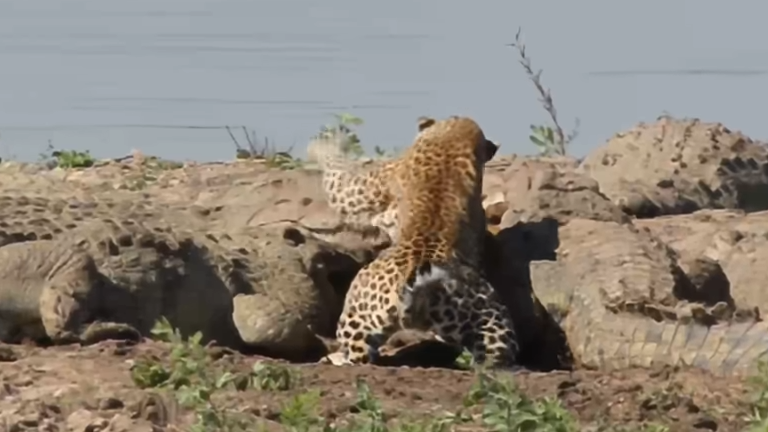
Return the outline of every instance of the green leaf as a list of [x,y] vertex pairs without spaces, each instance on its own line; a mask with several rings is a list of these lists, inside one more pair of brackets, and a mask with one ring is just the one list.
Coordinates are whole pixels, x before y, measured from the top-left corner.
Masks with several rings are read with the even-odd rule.
[[336,116],[338,121],[343,125],[362,125],[364,121],[360,118],[348,113],[336,114]]
[[547,141],[554,144],[554,131],[552,128],[548,127],[547,126],[545,130],[546,134],[545,136],[547,140]]
[[217,380],[215,385],[217,389],[220,389],[226,387],[230,382],[234,381],[237,377],[233,374],[229,372],[226,372],[220,376]]
[[254,363],[252,367],[252,372],[255,374],[257,374],[263,371],[266,367],[266,366],[262,361],[258,361]]
[[203,337],[203,334],[199,331],[198,331],[190,337],[189,342],[193,345],[200,345]]
[[211,391],[209,389],[203,388],[199,388],[197,392],[197,397],[201,400],[206,401],[210,400],[211,395]]
[[538,146],[543,148],[547,146],[547,145],[540,137],[533,135],[529,135],[529,140],[534,144]]

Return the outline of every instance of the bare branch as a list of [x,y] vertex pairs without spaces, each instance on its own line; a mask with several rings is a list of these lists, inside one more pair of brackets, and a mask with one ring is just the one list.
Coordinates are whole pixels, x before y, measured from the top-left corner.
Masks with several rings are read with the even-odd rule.
[[535,72],[534,71],[531,63],[531,59],[527,56],[525,44],[521,41],[521,29],[519,27],[515,37],[515,42],[507,45],[516,48],[520,58],[519,62],[525,71],[528,77],[534,85],[540,96],[539,101],[550,116],[554,125],[554,130],[556,135],[555,150],[559,155],[566,155],[566,145],[578,135],[578,128],[580,124],[578,118],[576,120],[576,125],[573,131],[566,136],[558,120],[557,113],[553,100],[550,89],[545,88],[541,82],[542,68]]
[[225,126],[225,128],[228,133],[230,137],[233,141],[238,151],[244,150],[243,149],[239,143],[232,132],[229,126]]

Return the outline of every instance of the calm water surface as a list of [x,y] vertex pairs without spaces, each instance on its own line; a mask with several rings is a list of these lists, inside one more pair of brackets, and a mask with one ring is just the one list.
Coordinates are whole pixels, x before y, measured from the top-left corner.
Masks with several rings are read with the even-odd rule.
[[581,120],[580,134],[571,151],[581,156],[616,132],[642,120],[652,120],[663,112],[718,121],[758,138],[768,138],[763,101],[768,100],[768,40],[763,33],[768,4],[755,0],[742,0],[737,7],[711,0],[647,1],[638,4],[600,0],[585,2],[537,2],[433,0],[392,0],[385,2],[290,0],[138,0],[126,1],[82,0],[3,0],[0,4],[0,156],[32,161],[50,143],[59,148],[89,150],[99,157],[120,157],[134,148],[165,157],[201,160],[231,159],[234,147],[222,125],[245,126],[285,148],[294,145],[302,155],[307,138],[336,113],[350,112],[367,120],[360,132],[367,148],[407,146],[415,134],[417,116],[471,115],[479,121],[490,137],[501,142],[503,152],[531,153],[527,138],[529,124],[547,120],[510,46],[519,25],[536,68],[544,68],[544,83],[551,88],[564,126],[571,127],[576,116]]

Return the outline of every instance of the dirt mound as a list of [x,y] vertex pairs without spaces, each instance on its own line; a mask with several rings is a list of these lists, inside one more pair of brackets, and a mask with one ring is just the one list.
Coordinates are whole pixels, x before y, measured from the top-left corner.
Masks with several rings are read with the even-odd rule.
[[[221,390],[214,389],[210,404],[194,397],[205,399],[204,393],[139,386],[146,384],[138,371],[143,362],[174,358],[167,343],[148,342],[134,346],[118,343],[106,342],[88,347],[63,346],[55,348],[0,347],[4,354],[0,375],[3,396],[0,400],[0,417],[10,430],[133,431],[190,430],[203,414],[231,424],[238,420],[251,426],[246,431],[262,425],[269,430],[308,430],[322,430],[323,424],[349,431],[373,430],[361,425],[375,421],[393,429],[398,424],[426,424],[442,419],[451,431],[492,430],[490,421],[500,425],[526,420],[538,430],[652,430],[649,425],[664,425],[671,431],[717,430],[723,432],[744,430],[748,389],[739,381],[713,378],[699,371],[671,370],[626,370],[607,374],[587,371],[552,373],[517,373],[514,377],[518,390],[501,387],[490,377],[504,381],[508,375],[478,375],[474,372],[436,369],[388,368],[365,366],[342,368],[324,365],[290,365],[273,362],[254,364],[264,359],[208,350],[212,363],[208,369],[220,371],[213,380],[230,371],[237,379]],[[154,362],[156,376],[168,367],[169,361]],[[556,403],[544,397],[558,397],[567,412],[561,414]],[[180,404],[176,397],[187,394],[189,405]],[[575,420],[580,426],[563,421],[562,415]],[[354,421],[358,428],[342,429]],[[502,408],[511,403],[509,412]]]

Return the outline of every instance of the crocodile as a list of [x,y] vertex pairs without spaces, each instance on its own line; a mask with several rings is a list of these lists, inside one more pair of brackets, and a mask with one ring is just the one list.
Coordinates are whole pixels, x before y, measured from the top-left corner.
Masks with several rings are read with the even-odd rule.
[[99,299],[103,287],[109,282],[99,271],[94,260],[86,251],[67,242],[57,242],[50,240],[14,243],[0,248],[0,272],[3,283],[0,287],[0,341],[8,343],[19,343],[25,340],[40,342],[48,340],[54,343],[65,343],[80,342],[88,344],[107,339],[137,339],[141,337],[136,329],[127,324],[108,322],[97,322],[100,310]]
[[[186,335],[200,329],[206,337],[227,346],[238,345],[234,326],[226,326],[231,320],[231,294],[213,269],[209,250],[192,235],[148,228],[137,221],[103,218],[91,221],[49,239],[17,242],[0,247],[4,258],[1,262],[4,334],[14,342],[21,337],[37,339],[45,335],[53,342],[89,342],[93,339],[81,337],[85,325],[92,322],[114,322],[130,326],[143,335],[148,335],[155,322],[164,315]],[[168,304],[174,291],[184,292],[184,301]],[[22,231],[34,232],[34,227],[30,227]]]
[[682,118],[663,115],[651,122],[642,122],[629,129],[616,134],[582,160],[578,170],[587,174],[599,183],[601,191],[625,212],[638,218],[651,218],[664,215],[690,213],[697,210],[724,208],[751,211],[768,210],[768,150],[764,144],[720,123],[703,121],[697,118]]
[[[723,375],[747,375],[755,371],[759,361],[768,356],[768,323],[749,315],[738,316],[733,309],[732,299],[727,297],[713,298],[712,293],[701,293],[695,289],[664,246],[645,232],[631,225],[576,219],[558,228],[557,260],[530,262],[530,280],[537,297],[559,321],[567,336],[567,342],[578,364],[591,368],[623,368],[632,366],[649,367],[655,365],[688,365]],[[701,303],[703,297],[709,303]]]
[[230,269],[238,271],[238,281],[233,281],[233,318],[240,335],[248,346],[248,351],[295,361],[315,361],[335,349],[335,328],[343,303],[343,287],[347,286],[365,262],[370,259],[368,251],[349,249],[339,244],[328,243],[313,236],[311,230],[289,226],[285,228],[244,227],[235,231],[209,233],[207,237],[234,256]]
[[[338,278],[350,280],[368,256],[317,239],[294,228],[243,227],[239,230],[209,231],[200,219],[191,221],[176,209],[166,214],[148,204],[146,209],[137,204],[121,203],[86,205],[72,198],[55,199],[12,197],[15,203],[24,203],[14,211],[4,208],[8,215],[0,232],[0,250],[8,249],[8,254],[24,251],[30,263],[43,258],[46,262],[77,260],[94,263],[87,271],[72,274],[88,295],[80,295],[83,301],[70,300],[70,308],[84,311],[67,328],[75,334],[85,321],[96,319],[129,324],[146,336],[158,318],[163,315],[186,336],[201,330],[204,339],[245,351],[292,359],[321,358],[334,343],[330,339],[341,307],[334,287]],[[49,308],[33,313],[30,301],[47,291],[44,283],[6,284],[4,296],[14,300],[5,321],[28,327],[29,331],[15,330],[19,334],[41,335],[41,318],[65,315],[70,311]],[[38,268],[15,261],[0,266],[0,272],[40,281],[45,279],[47,268]],[[77,261],[71,267],[84,267]],[[64,340],[48,333],[51,339]]]

